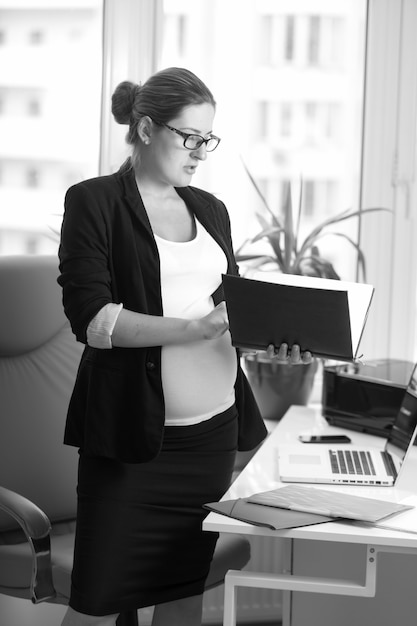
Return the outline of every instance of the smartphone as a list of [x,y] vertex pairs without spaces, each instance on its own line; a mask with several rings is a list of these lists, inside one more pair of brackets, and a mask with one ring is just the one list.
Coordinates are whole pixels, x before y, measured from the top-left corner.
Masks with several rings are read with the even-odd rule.
[[331,443],[351,443],[351,439],[345,435],[332,435],[310,436],[306,436],[302,435],[298,437],[301,442],[306,443],[324,443],[322,444]]

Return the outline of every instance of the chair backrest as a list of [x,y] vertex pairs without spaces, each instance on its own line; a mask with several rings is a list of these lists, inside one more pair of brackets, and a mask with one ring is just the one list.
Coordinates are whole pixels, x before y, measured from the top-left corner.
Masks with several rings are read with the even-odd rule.
[[[56,280],[58,275],[58,259],[54,256],[7,256],[0,259],[0,485],[18,492],[38,505],[49,517],[52,522],[74,518],[76,511],[76,492],[77,450],[63,445],[63,435],[67,408],[83,346],[76,342],[63,311],[61,290]],[[0,531],[14,527],[13,521],[5,515],[0,515]]]

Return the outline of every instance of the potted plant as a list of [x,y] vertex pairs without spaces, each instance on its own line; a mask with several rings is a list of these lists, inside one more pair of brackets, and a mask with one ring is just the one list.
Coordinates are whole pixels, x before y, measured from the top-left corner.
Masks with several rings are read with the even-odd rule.
[[[290,183],[286,187],[283,206],[277,213],[272,210],[247,167],[243,165],[260,199],[265,211],[255,213],[261,227],[258,233],[245,241],[236,251],[236,260],[246,268],[247,273],[276,271],[287,273],[334,279],[341,279],[331,262],[321,256],[317,241],[326,236],[334,236],[344,238],[356,250],[362,277],[366,281],[365,257],[359,245],[347,234],[330,230],[332,226],[346,220],[384,209],[370,208],[357,211],[348,209],[329,218],[313,228],[309,234],[301,238],[299,233],[302,214],[302,184],[295,219],[294,215]],[[321,359],[314,359],[310,365],[296,365],[282,364],[270,359],[265,352],[244,355],[244,365],[252,388],[264,419],[280,419],[292,404],[304,405],[308,403],[312,390],[316,373]],[[259,251],[251,251],[251,247],[261,241],[266,242],[266,250]]]

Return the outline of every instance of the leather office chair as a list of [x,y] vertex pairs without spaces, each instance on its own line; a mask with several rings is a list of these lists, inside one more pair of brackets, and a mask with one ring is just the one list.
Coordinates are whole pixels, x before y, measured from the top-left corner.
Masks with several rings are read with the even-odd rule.
[[[62,308],[60,288],[57,284],[57,259],[53,256],[14,256],[0,258],[0,426],[0,593],[39,602],[67,604],[69,598],[76,509],[76,494],[77,450],[62,444],[66,410],[83,346],[76,342]],[[228,569],[241,569],[250,559],[250,547],[247,540],[230,535],[220,536],[215,553],[206,588],[212,588],[222,583]],[[138,624],[137,611],[119,616],[118,626],[134,626]]]

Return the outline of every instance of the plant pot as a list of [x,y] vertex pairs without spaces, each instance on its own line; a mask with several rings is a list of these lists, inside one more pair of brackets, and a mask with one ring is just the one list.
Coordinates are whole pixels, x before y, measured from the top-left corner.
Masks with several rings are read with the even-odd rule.
[[263,418],[270,420],[280,420],[291,405],[306,405],[311,395],[314,383],[314,379],[318,368],[319,361],[315,358],[311,363],[304,365],[296,365],[282,364],[271,361],[265,353],[261,352],[244,356],[245,369],[250,384]]

